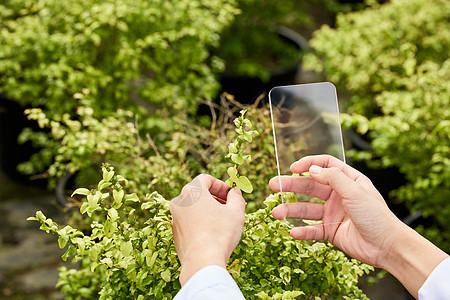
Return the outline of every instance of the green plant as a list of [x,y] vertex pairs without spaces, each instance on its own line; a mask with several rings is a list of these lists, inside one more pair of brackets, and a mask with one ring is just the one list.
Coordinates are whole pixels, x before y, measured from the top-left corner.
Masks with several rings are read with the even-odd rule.
[[225,94],[222,98],[222,104],[218,109],[219,113],[209,127],[197,125],[180,118],[174,118],[174,122],[166,130],[171,134],[162,141],[154,140],[150,134],[146,134],[138,129],[140,120],[132,112],[120,110],[106,118],[96,118],[88,95],[79,95],[82,106],[78,107],[74,119],[66,115],[59,121],[52,121],[38,108],[27,110],[28,118],[37,122],[41,128],[45,128],[49,133],[41,132],[37,134],[28,129],[23,132],[20,141],[30,140],[38,147],[44,147],[41,151],[32,156],[30,161],[19,165],[19,169],[26,174],[40,173],[49,179],[51,187],[55,186],[58,179],[68,172],[76,175],[75,182],[77,186],[89,186],[98,181],[97,166],[104,161],[108,161],[124,176],[131,179],[129,185],[143,195],[149,190],[157,190],[166,198],[172,198],[179,194],[183,185],[199,173],[209,173],[223,180],[229,166],[229,160],[225,157],[229,150],[222,145],[231,143],[236,133],[233,127],[234,112],[245,109],[254,117],[254,127],[260,134],[254,137],[254,142],[249,145],[249,152],[253,153],[252,164],[239,172],[248,177],[255,187],[253,193],[248,195],[248,210],[254,210],[270,191],[265,181],[259,178],[272,178],[276,173],[272,158],[274,153],[268,108],[258,108],[257,104],[252,106],[244,106],[234,101],[231,96]]
[[[74,120],[68,114],[64,114],[59,122],[50,120],[41,109],[35,108],[26,110],[29,119],[37,121],[40,127],[50,129],[49,134],[42,132],[38,134],[27,128],[20,136],[20,140],[32,140],[37,147],[45,146],[41,151],[33,155],[29,161],[19,165],[19,170],[27,174],[41,173],[50,180],[50,187],[54,187],[57,180],[67,172],[76,174],[76,185],[89,185],[95,183],[98,177],[96,169],[102,161],[109,161],[126,176],[134,179],[129,182],[133,189],[143,192],[149,190],[159,190],[166,197],[174,197],[182,188],[182,183],[190,179],[191,174],[185,171],[189,169],[194,172],[199,172],[203,171],[200,165],[188,156],[191,147],[185,147],[188,138],[174,128],[171,139],[161,144],[158,151],[153,140],[149,134],[141,136],[137,125],[138,121],[137,116],[129,111],[119,110],[110,116],[99,120],[94,115],[94,110],[89,105],[88,99],[84,99],[85,106],[78,107]],[[165,170],[164,175],[158,170]]]
[[36,107],[43,106],[50,117],[72,112],[79,102],[71,96],[85,88],[90,91],[93,107],[97,114],[104,115],[119,108],[132,109],[138,104],[153,113],[158,109],[163,108],[174,111],[195,111],[198,99],[210,99],[219,87],[213,74],[223,68],[223,62],[209,54],[209,50],[218,45],[220,31],[231,22],[237,12],[234,1],[213,0],[149,1],[141,0],[135,1],[77,0],[73,1],[43,0],[36,1],[18,0],[7,0],[0,3],[0,92],[24,105]]
[[[68,299],[144,299],[148,298],[171,299],[180,287],[178,280],[180,266],[178,262],[172,238],[170,223],[171,219],[167,201],[155,191],[142,197],[124,177],[117,174],[109,164],[103,164],[102,169],[102,178],[94,188],[79,188],[73,193],[83,196],[80,212],[88,214],[89,230],[84,232],[69,226],[59,226],[40,212],[28,219],[40,221],[42,230],[59,235],[58,243],[61,248],[68,247],[62,259],[76,258],[81,266],[80,270],[61,268],[58,286],[65,292]],[[372,268],[347,257],[329,244],[293,240],[283,222],[269,218],[271,209],[280,201],[279,195],[270,195],[265,202],[266,207],[246,215],[246,222],[241,242],[230,258],[228,270],[238,283],[247,298],[274,299],[306,299],[326,297],[367,299],[356,286],[358,277]],[[250,121],[245,121],[243,114],[237,120],[238,140],[250,134],[243,126],[249,126]],[[231,146],[228,150],[233,154],[242,154]],[[158,170],[163,175],[165,170]]]
[[[375,4],[365,11],[339,16],[336,29],[324,27],[316,33],[311,45],[316,49],[316,56],[311,59],[309,65],[320,71],[324,71],[328,79],[338,85],[341,90],[350,97],[346,104],[347,109],[352,115],[344,120],[344,126],[353,126],[371,142],[373,152],[360,152],[354,157],[364,158],[369,161],[371,166],[396,167],[405,175],[408,183],[392,193],[392,197],[404,201],[411,211],[420,211],[426,216],[435,221],[433,227],[424,229],[424,233],[446,251],[450,250],[450,209],[447,204],[450,194],[449,128],[450,111],[449,106],[450,87],[447,79],[450,75],[450,61],[448,57],[450,50],[450,22],[448,15],[450,3],[444,0],[435,0],[431,2],[422,0],[394,0],[385,4]],[[322,65],[318,59],[323,59]]]
[[[249,179],[245,176],[238,174],[238,167],[244,163],[244,161],[251,161],[251,155],[244,155],[243,151],[243,147],[245,142],[251,143],[253,139],[253,135],[258,133],[257,131],[251,130],[252,124],[249,119],[245,118],[246,110],[242,110],[239,117],[234,120],[234,123],[236,127],[237,137],[235,141],[229,144],[229,154],[225,157],[229,157],[231,161],[234,165],[228,168],[227,173],[230,178],[225,182],[232,188],[236,186],[243,191],[247,193],[251,193],[253,191],[253,187]],[[249,130],[245,129],[248,128]]]
[[279,1],[255,0],[238,0],[238,6],[241,12],[234,20],[231,25],[222,32],[220,46],[216,52],[218,56],[224,59],[226,67],[225,73],[234,75],[256,77],[266,81],[270,79],[271,72],[290,67],[298,62],[304,53],[296,46],[283,40],[279,35],[280,26],[296,29],[311,29],[317,26],[311,12],[319,7],[334,13],[335,12],[345,10],[349,7],[332,0],[296,1],[297,0]]

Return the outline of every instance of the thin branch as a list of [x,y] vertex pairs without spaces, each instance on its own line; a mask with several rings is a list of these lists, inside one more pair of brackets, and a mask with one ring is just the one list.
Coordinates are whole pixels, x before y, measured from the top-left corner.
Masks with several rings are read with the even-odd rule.
[[162,160],[163,159],[158,150],[155,143],[154,142],[149,133],[148,134],[147,132],[146,137],[149,142],[151,146],[155,152],[158,158]]

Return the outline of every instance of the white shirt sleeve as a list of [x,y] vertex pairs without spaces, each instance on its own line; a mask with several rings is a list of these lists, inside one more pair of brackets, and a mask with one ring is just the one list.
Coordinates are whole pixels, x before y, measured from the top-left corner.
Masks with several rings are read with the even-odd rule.
[[193,275],[177,294],[174,299],[175,300],[195,299],[196,300],[207,300],[211,299],[224,300],[245,299],[239,288],[229,273],[224,268],[215,265],[211,265],[203,268]]
[[419,300],[450,300],[450,257],[443,261],[435,268],[419,290],[418,292]]

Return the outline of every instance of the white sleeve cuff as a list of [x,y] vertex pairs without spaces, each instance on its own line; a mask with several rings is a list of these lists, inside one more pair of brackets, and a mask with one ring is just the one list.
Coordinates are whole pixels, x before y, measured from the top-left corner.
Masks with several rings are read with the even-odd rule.
[[450,300],[450,257],[443,261],[435,268],[419,290],[418,292],[419,300]]
[[174,299],[175,300],[193,299],[197,300],[210,299],[224,300],[233,299],[244,299],[244,298],[239,288],[229,273],[222,267],[214,265],[211,265],[203,268],[193,275],[177,294]]

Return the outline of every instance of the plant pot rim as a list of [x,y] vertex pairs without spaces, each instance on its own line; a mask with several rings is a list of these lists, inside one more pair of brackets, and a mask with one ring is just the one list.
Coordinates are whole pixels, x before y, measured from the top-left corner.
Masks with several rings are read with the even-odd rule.
[[[299,48],[297,49],[304,51],[309,48],[308,42],[301,34],[294,30],[284,26],[279,26],[277,30],[278,35],[281,37],[289,40]],[[296,70],[300,67],[302,63],[302,59],[301,58],[290,66],[272,70],[269,70],[272,77],[276,77],[286,73],[292,72]],[[233,73],[225,72],[221,74],[221,78],[233,78],[252,79],[257,77],[246,75],[238,75]]]

